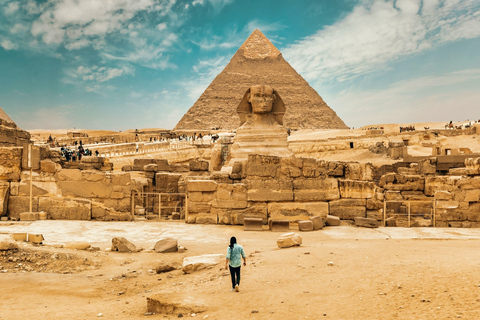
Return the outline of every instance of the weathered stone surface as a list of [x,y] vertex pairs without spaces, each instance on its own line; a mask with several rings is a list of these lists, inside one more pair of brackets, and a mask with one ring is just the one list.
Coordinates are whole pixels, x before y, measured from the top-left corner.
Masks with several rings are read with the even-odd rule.
[[339,226],[340,224],[340,218],[336,216],[331,215],[327,215],[325,223],[328,226]]
[[184,258],[183,265],[182,269],[184,273],[189,274],[195,271],[201,270],[210,267],[214,266],[225,260],[225,256],[222,254],[209,254],[205,255],[188,257]]
[[302,240],[301,236],[293,232],[289,233],[288,233],[281,235],[277,241],[277,246],[280,248],[286,248],[295,246],[299,246],[302,244]]
[[367,199],[366,204],[367,211],[368,210],[376,210],[381,209],[385,206],[384,205],[383,201],[376,200],[374,199]]
[[390,217],[385,220],[385,226],[390,227],[395,227],[397,226],[396,219],[395,217]]
[[173,264],[169,263],[160,263],[155,269],[156,273],[158,274],[167,272],[172,271],[177,269],[177,266]]
[[181,177],[181,174],[164,172],[158,172],[155,176],[156,190],[157,192],[166,193],[178,193],[179,191],[179,181]]
[[444,191],[451,192],[457,188],[457,183],[462,177],[442,176],[427,176],[425,179],[425,188],[424,192],[426,196],[434,196],[436,192],[440,191]]
[[245,184],[219,184],[217,190],[216,196],[217,200],[216,206],[220,208],[224,208],[241,209],[247,207],[247,192]]
[[341,177],[344,173],[344,166],[342,163],[313,159],[315,158],[302,158],[302,175],[307,178],[314,178],[330,176],[337,176]]
[[476,176],[478,177],[473,177],[464,179],[460,179],[457,183],[457,185],[460,189],[465,190],[467,190],[480,189],[480,177]]
[[154,247],[155,252],[160,253],[178,252],[178,242],[176,239],[172,238],[165,238],[156,242],[155,246]]
[[210,192],[218,190],[217,189],[217,183],[213,181],[209,180],[188,180],[187,183],[187,189],[189,192],[194,191]]
[[321,216],[315,216],[308,218],[312,221],[313,225],[313,229],[316,230],[322,229],[324,226],[324,222],[326,219],[326,215],[323,219]]
[[218,224],[218,217],[216,213],[198,213],[196,219],[196,224]]
[[293,181],[294,193],[294,197],[295,201],[322,201],[335,200],[340,198],[340,192],[338,187],[338,183],[337,179],[333,178],[327,178],[323,179],[296,179]]
[[297,178],[302,176],[303,174],[303,160],[295,157],[288,157],[284,158],[281,158],[280,163],[280,172],[281,176],[284,176],[288,178]]
[[180,317],[179,315],[195,314],[199,314],[204,312],[207,310],[206,306],[197,300],[190,302],[191,298],[187,295],[185,295],[177,300],[182,302],[172,302],[171,293],[168,294],[156,294],[152,296],[147,297],[147,309],[148,313],[153,314],[167,314],[171,315],[175,317]]
[[366,181],[346,180],[339,180],[339,186],[340,194],[342,198],[354,198],[367,199],[371,198],[375,196],[375,183]]
[[393,173],[389,173],[381,177],[378,185],[386,190],[403,191],[423,191],[425,184],[425,180],[422,176],[414,175],[402,175]]
[[21,171],[22,167],[22,154],[23,148],[19,147],[0,147],[0,180],[11,181],[19,181]]
[[190,171],[208,171],[209,169],[209,165],[208,161],[198,160],[191,160],[189,163],[189,167]]
[[246,179],[247,189],[247,201],[256,201],[260,202],[269,201],[293,201],[293,184],[291,180],[278,180],[270,179],[266,180],[260,179]]
[[258,177],[273,178],[277,176],[277,171],[280,167],[280,163],[281,157],[262,155],[249,155],[246,164],[246,175],[249,176]]
[[114,237],[112,240],[112,244],[111,251],[126,252],[137,252],[137,250],[136,246],[125,238],[123,237]]
[[275,219],[287,219],[293,221],[306,220],[313,216],[317,216],[324,217],[329,213],[329,206],[328,202],[285,202],[277,203],[273,202],[268,204],[268,210],[270,218]]
[[7,239],[0,241],[0,251],[18,250],[18,244],[12,239]]
[[382,220],[383,218],[383,214],[381,210],[367,210],[366,214],[366,218],[369,218],[377,220]]
[[38,201],[38,205],[39,211],[47,212],[49,218],[56,220],[91,220],[91,213],[92,205],[90,200],[85,199],[63,198],[48,198],[40,197]]
[[262,231],[263,229],[263,219],[261,218],[253,218],[245,217],[244,220],[244,231]]
[[433,157],[432,158],[426,159],[419,161],[419,173],[425,175],[431,175],[436,173],[436,168],[437,158]]
[[199,202],[189,201],[188,204],[188,209],[189,213],[209,213],[211,210],[212,206],[210,203],[206,202]]
[[[232,210],[228,212],[231,218],[231,223],[237,225],[244,225],[244,217],[262,218],[264,224],[268,223],[267,210],[267,203],[252,203],[247,208],[239,210]],[[220,221],[221,214],[222,213],[218,213]],[[226,210],[221,210],[224,211]]]
[[158,171],[158,167],[157,164],[153,163],[149,164],[148,164],[144,166],[144,170],[142,171],[149,172],[156,172]]
[[386,201],[399,201],[404,200],[402,195],[400,191],[392,191],[388,190],[384,192],[384,197]]
[[350,180],[355,180],[372,181],[374,176],[374,171],[373,166],[369,163],[347,163],[345,167],[345,179]]
[[87,242],[73,242],[71,243],[66,243],[64,246],[64,248],[68,249],[79,250],[86,250],[90,248],[91,248],[91,244]]
[[81,171],[77,169],[64,169],[56,173],[56,178],[57,176],[58,181],[81,181],[83,176]]
[[7,214],[8,205],[9,193],[10,193],[9,184],[0,180],[0,216],[3,216]]
[[147,158],[135,158],[134,161],[133,168],[132,166],[133,171],[143,171],[145,166],[149,164],[154,164],[156,163],[155,159]]
[[303,221],[298,221],[298,225],[299,231],[312,231],[314,230],[313,223],[311,220],[301,220]]
[[289,231],[290,227],[290,221],[287,219],[269,219],[269,221],[268,222],[270,231],[277,232],[282,232]]
[[421,191],[401,191],[401,196],[402,194],[403,199],[408,200],[423,200],[421,201],[431,200],[431,198],[429,198]]
[[[10,218],[20,219],[20,213],[29,211],[29,205],[30,201],[29,197],[25,196],[11,196],[9,197],[8,206],[8,214]],[[32,206],[32,211],[34,212],[38,212],[38,197],[33,197]]]
[[375,219],[368,218],[362,217],[355,217],[355,223],[357,227],[358,227],[377,228],[379,225],[378,221]]
[[125,172],[133,171],[132,170],[132,165],[125,165],[123,166],[122,166],[121,170]]
[[20,213],[20,220],[23,221],[34,221],[39,220],[39,213],[37,212],[24,212]]
[[40,163],[40,170],[43,172],[50,173],[54,173],[61,170],[61,166],[48,159],[46,160],[42,160]]
[[252,78],[255,84],[272,84],[273,78],[276,91],[280,92],[287,108],[284,119],[284,125],[288,128],[347,128],[334,112],[325,103],[321,98],[289,64],[282,58],[281,54],[259,30],[255,30],[239,49],[222,73],[220,73],[190,109],[182,118],[176,126],[174,130],[189,129],[202,129],[209,130],[213,127],[234,130],[240,125],[240,120],[237,114],[237,107],[246,89],[252,85]]

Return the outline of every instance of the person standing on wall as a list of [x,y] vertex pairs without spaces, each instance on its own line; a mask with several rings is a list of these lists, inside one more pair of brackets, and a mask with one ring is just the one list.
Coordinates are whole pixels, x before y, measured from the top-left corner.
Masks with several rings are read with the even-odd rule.
[[243,258],[243,265],[246,266],[246,256],[244,250],[242,246],[238,244],[235,237],[231,237],[229,246],[227,250],[226,261],[225,269],[229,268],[231,277],[232,285],[231,291],[239,291],[240,278],[241,258]]

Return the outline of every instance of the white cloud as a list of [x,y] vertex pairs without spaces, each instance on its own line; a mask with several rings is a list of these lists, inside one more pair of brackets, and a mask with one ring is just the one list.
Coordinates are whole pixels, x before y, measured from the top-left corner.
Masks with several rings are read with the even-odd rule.
[[346,90],[329,98],[324,95],[330,106],[334,108],[342,119],[349,125],[357,127],[370,124],[393,123],[401,123],[435,121],[462,120],[480,117],[479,109],[480,93],[478,89],[480,85],[480,69],[466,70],[433,76],[427,76],[393,83],[385,89],[371,90]]
[[166,29],[167,28],[167,24],[165,23],[162,23],[158,24],[156,28],[157,28],[157,30],[161,31]]
[[10,15],[14,14],[19,8],[19,3],[16,1],[15,1],[8,3],[4,8],[4,10],[5,14]]
[[383,68],[387,63],[409,55],[416,54],[444,43],[466,38],[472,38],[480,36],[480,7],[477,0],[399,0],[395,1],[365,0],[354,8],[352,12],[334,24],[326,27],[288,47],[283,52],[285,57],[296,69],[300,73],[310,80],[315,79],[322,81],[334,79],[342,81]]
[[18,46],[10,41],[11,40],[5,39],[0,41],[0,46],[6,50],[14,50],[18,49]]
[[10,33],[12,34],[16,34],[24,32],[29,28],[26,25],[18,23],[14,24],[9,30]]

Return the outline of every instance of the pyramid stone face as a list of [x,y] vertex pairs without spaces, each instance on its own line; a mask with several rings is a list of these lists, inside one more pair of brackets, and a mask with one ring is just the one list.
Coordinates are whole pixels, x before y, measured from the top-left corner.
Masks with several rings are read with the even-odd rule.
[[284,118],[284,127],[294,129],[310,128],[335,129],[344,129],[348,128],[345,124],[317,93],[283,58],[281,53],[259,30],[255,30],[235,54],[227,66],[212,82],[195,103],[176,125],[175,130],[209,130],[213,128],[234,130],[240,125],[240,120],[236,112],[237,107],[247,89],[253,85],[269,85],[279,93],[285,103],[286,111]]
[[14,121],[4,112],[2,108],[0,108],[0,147],[4,147],[21,146],[25,143],[29,143],[31,135],[26,131],[22,130],[18,128]]

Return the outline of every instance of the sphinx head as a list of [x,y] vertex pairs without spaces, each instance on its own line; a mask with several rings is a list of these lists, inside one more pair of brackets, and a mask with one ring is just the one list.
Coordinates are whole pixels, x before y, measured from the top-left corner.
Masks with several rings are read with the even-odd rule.
[[248,97],[248,101],[252,107],[252,113],[261,114],[266,114],[272,112],[273,103],[276,97],[273,88],[267,85],[258,85],[250,87],[250,92]]

